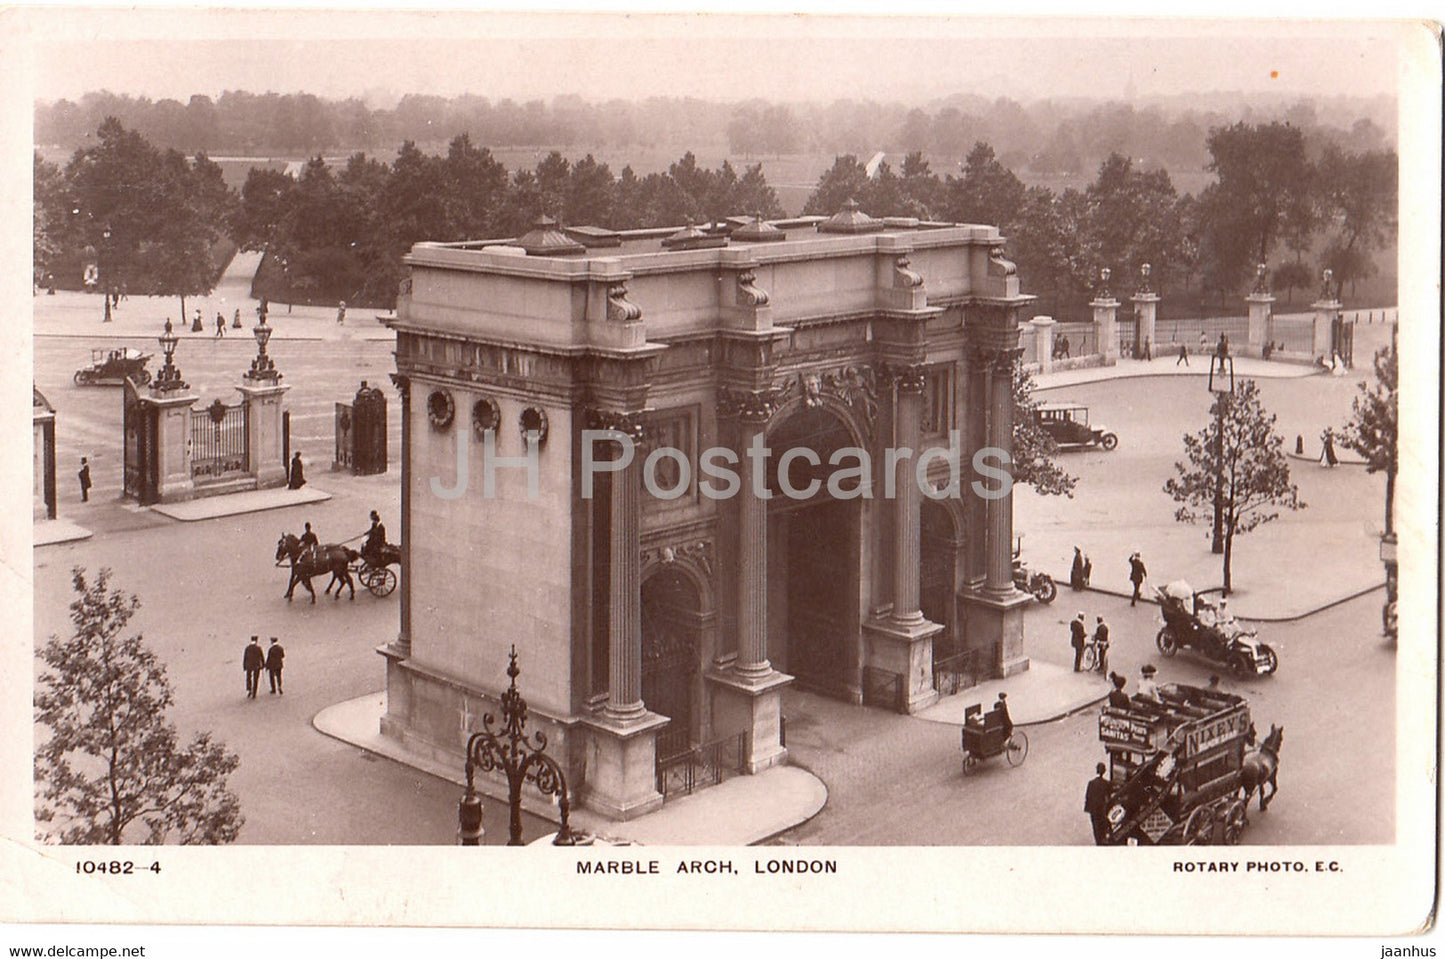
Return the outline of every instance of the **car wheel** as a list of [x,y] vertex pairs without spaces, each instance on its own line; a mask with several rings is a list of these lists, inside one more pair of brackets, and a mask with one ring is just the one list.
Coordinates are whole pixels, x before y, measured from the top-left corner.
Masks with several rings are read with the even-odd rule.
[[1179,646],[1171,626],[1166,625],[1160,629],[1156,637],[1156,646],[1163,655],[1172,656],[1178,651]]
[[1034,594],[1038,601],[1046,605],[1052,603],[1057,594],[1057,587],[1051,577],[1046,574],[1039,574],[1035,582]]
[[1118,446],[1118,439],[1116,435],[1111,433],[1107,433],[1102,436],[1100,443],[1101,447],[1107,451],[1112,451]]

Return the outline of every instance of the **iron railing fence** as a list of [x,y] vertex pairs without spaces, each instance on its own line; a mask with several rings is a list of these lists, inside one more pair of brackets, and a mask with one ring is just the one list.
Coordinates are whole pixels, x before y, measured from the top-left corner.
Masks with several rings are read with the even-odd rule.
[[194,480],[218,479],[229,473],[244,472],[247,468],[246,429],[246,407],[242,404],[227,407],[218,400],[205,409],[191,411],[191,475]]

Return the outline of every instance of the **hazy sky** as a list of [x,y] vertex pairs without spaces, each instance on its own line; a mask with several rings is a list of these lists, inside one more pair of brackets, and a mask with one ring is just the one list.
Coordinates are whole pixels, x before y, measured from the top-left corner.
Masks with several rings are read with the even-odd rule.
[[95,90],[186,100],[194,92],[214,96],[227,89],[309,93],[338,98],[372,91],[544,99],[570,92],[592,99],[685,95],[724,100],[755,96],[785,100],[856,98],[923,100],[957,92],[1027,99],[1056,96],[1121,97],[1131,83],[1138,96],[1224,90],[1288,95],[1393,94],[1398,80],[1397,49],[1404,27],[1397,23],[1342,23],[1022,19],[984,20],[906,17],[740,16],[713,14],[590,16],[575,14],[385,14],[363,11],[158,11],[95,10],[85,15],[38,11],[26,45],[34,98],[51,100]]

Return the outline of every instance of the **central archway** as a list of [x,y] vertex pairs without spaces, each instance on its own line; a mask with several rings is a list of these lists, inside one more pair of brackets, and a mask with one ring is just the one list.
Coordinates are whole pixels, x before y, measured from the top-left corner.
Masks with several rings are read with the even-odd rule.
[[[822,406],[800,406],[774,423],[767,436],[770,457],[768,524],[768,651],[774,667],[795,677],[799,686],[843,698],[856,683],[856,666],[860,637],[861,527],[862,498],[838,499],[828,492],[829,460],[837,450],[858,445],[843,419]],[[822,465],[814,466],[802,458],[793,458],[788,469],[789,485],[795,490],[806,489],[814,479],[821,485],[817,493],[803,500],[785,495],[778,468],[788,450],[810,449]],[[856,466],[856,461],[846,460],[844,466]],[[843,483],[845,493],[855,484]]]

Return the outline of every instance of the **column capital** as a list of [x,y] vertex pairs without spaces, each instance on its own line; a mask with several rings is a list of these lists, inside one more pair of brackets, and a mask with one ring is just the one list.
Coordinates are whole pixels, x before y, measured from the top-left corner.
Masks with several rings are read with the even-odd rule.
[[925,368],[922,364],[890,364],[884,363],[880,370],[881,375],[896,385],[900,392],[907,393],[920,394],[924,391],[926,383]]
[[975,347],[973,353],[973,364],[977,369],[989,370],[997,372],[1010,370],[1017,359],[1022,356],[1023,351],[1021,347],[1003,348],[979,345]]
[[592,407],[587,407],[584,412],[583,420],[585,429],[606,431],[620,434],[629,438],[632,442],[640,444],[644,438],[645,431],[641,412],[625,412]]
[[411,382],[410,375],[399,373],[390,373],[389,376],[393,385],[399,392],[403,399],[409,399],[409,393]]
[[764,424],[769,421],[783,401],[782,391],[774,389],[752,391],[723,388],[718,391],[717,402],[718,415],[725,418],[737,418],[743,423]]

